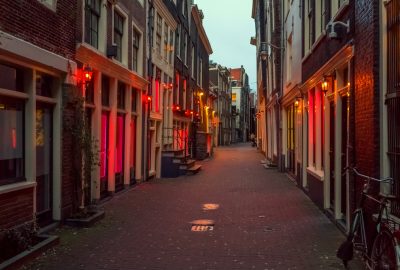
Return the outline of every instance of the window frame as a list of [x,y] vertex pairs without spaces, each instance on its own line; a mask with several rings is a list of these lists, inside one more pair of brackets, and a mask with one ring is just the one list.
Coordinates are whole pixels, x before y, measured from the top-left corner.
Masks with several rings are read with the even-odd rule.
[[[117,46],[117,54],[114,58],[120,62],[122,62],[123,46],[124,31],[125,21],[126,19],[123,14],[116,10],[114,10],[113,31],[114,42]],[[117,37],[121,38],[120,39],[117,43]]]

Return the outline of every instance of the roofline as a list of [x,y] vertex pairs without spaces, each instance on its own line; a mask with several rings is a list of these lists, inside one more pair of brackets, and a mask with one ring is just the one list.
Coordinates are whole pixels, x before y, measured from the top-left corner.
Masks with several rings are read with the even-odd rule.
[[202,23],[202,21],[200,17],[200,12],[197,5],[196,4],[192,6],[192,14],[196,25],[199,32],[199,35],[207,51],[208,55],[211,55],[213,52],[212,48]]

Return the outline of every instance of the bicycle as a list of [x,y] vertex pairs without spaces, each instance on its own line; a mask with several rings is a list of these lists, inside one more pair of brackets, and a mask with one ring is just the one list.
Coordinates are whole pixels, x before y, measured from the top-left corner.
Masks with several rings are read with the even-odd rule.
[[[364,186],[361,193],[361,197],[357,208],[353,214],[353,220],[348,237],[341,245],[337,252],[337,257],[341,259],[345,267],[347,268],[348,261],[352,260],[353,256],[353,248],[361,253],[367,269],[376,270],[400,270],[400,235],[399,224],[389,217],[388,210],[388,206],[389,202],[397,198],[392,194],[385,194],[379,193],[379,200],[368,194],[370,189],[371,181],[382,183],[386,182],[390,184],[391,190],[393,190],[393,178],[378,179],[361,174],[354,168],[346,168],[345,171],[350,169],[358,176],[366,179]],[[364,205],[367,198],[379,204],[379,211],[376,220],[376,230],[374,239],[370,239],[371,236],[366,234],[366,230],[364,220]],[[373,240],[371,252],[368,249],[368,240]]]

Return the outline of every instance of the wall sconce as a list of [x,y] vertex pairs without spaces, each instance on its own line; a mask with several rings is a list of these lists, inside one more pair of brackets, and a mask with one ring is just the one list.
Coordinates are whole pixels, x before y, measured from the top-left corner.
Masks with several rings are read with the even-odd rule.
[[294,106],[297,108],[299,106],[300,102],[303,98],[303,96],[296,96],[295,99]]
[[152,101],[152,97],[149,95],[147,95],[147,102],[151,103],[150,102]]
[[328,80],[329,79],[331,80],[331,84],[333,85],[333,81],[335,77],[332,75],[324,75],[323,77],[322,86],[321,84],[321,89],[324,94],[325,97],[329,89]]
[[93,72],[91,67],[87,64],[83,69],[83,79],[86,84],[90,82],[92,79]]

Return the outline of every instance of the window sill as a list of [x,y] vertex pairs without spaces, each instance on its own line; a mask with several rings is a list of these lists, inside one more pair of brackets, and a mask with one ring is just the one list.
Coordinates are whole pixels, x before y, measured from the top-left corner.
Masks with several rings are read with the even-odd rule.
[[320,170],[318,170],[314,167],[307,167],[307,173],[311,174],[312,175],[316,178],[321,181],[324,181],[324,171]]
[[29,188],[34,187],[36,186],[36,182],[29,182],[23,181],[25,182],[20,182],[6,185],[2,186],[0,186],[0,194],[3,194],[11,192],[20,190]]

